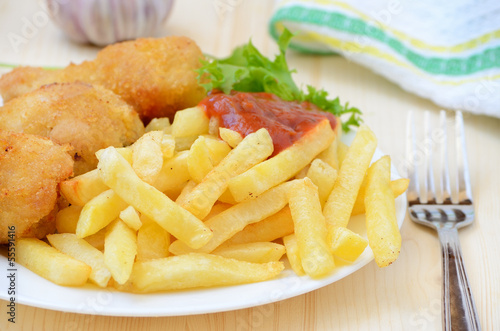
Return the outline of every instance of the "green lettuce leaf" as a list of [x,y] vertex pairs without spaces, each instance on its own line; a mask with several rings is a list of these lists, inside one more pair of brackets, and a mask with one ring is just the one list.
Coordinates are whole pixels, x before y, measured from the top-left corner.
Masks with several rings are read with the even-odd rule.
[[236,48],[230,56],[224,59],[215,59],[207,61],[202,61],[202,67],[197,70],[200,83],[208,92],[217,89],[228,95],[232,90],[244,92],[265,92],[274,94],[284,100],[301,102],[306,101],[313,103],[321,109],[342,118],[342,127],[344,131],[348,132],[351,126],[359,126],[362,121],[360,110],[354,107],[349,107],[348,103],[342,105],[338,98],[329,99],[326,90],[319,90],[309,85],[306,86],[306,92],[299,88],[293,80],[292,75],[295,71],[289,69],[286,59],[285,54],[293,34],[285,28],[278,41],[280,53],[272,61],[260,53],[250,40],[247,44]]

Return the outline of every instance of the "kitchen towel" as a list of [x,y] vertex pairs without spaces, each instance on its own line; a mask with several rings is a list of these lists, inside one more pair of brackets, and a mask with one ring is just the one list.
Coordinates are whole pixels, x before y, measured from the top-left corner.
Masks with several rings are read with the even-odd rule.
[[359,0],[341,1],[319,0],[286,0],[280,1],[270,21],[270,33],[276,39],[285,27],[297,34],[292,40],[290,47],[301,51],[324,54],[337,53],[376,72],[399,85],[406,90],[428,99],[444,108],[466,110],[474,113],[500,117],[500,1],[462,0],[453,1],[433,0]]

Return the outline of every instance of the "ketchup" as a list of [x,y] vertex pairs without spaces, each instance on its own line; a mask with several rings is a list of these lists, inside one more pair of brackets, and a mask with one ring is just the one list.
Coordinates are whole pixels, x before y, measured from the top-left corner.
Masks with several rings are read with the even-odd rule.
[[273,94],[265,93],[234,92],[230,95],[219,93],[211,94],[199,103],[209,118],[216,117],[219,121],[219,126],[238,132],[244,137],[262,128],[266,128],[272,138],[274,146],[273,156],[290,146],[323,120],[328,119],[333,130],[338,122],[334,115],[323,111],[310,102],[285,101]]

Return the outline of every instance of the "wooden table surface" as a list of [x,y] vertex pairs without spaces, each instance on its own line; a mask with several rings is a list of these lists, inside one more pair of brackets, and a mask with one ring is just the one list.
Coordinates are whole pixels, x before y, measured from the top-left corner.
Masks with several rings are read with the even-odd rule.
[[[351,275],[335,283],[310,293],[268,305],[228,312],[190,316],[143,318],[98,316],[60,312],[22,305],[17,305],[17,323],[7,323],[6,302],[2,300],[0,311],[0,330],[103,330],[107,331],[142,330],[420,330],[441,330],[441,265],[438,239],[433,231],[414,224],[406,217],[402,229],[403,244],[400,258],[391,266],[381,270],[373,262]],[[466,114],[465,125],[477,222],[459,232],[465,261],[483,330],[500,329],[500,239],[500,174],[500,119]],[[428,101],[411,94],[366,69],[338,56],[313,56],[289,52],[289,65],[299,70],[295,77],[299,82],[325,88],[332,94],[360,108],[364,113],[364,120],[378,136],[380,149],[391,156],[395,166],[401,171],[404,164],[404,144],[406,115],[413,110],[418,118],[427,109],[435,116],[440,108]],[[180,0],[175,3],[173,12],[166,25],[165,34],[189,36],[196,41],[205,53],[223,56],[250,38],[267,56],[276,53],[278,48],[268,34],[267,22],[274,9],[274,1]],[[99,49],[91,46],[82,46],[69,42],[55,26],[43,19],[45,11],[40,2],[33,0],[5,0],[0,3],[0,63],[51,66],[60,66],[93,58]],[[24,26],[36,17],[40,20],[29,34]],[[13,35],[23,36],[22,42],[12,43]]]

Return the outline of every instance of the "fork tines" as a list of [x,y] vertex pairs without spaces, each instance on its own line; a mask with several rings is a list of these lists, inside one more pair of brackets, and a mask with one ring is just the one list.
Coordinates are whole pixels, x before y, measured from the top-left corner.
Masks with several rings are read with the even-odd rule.
[[[424,115],[424,137],[417,140],[413,112],[409,113],[407,125],[407,148],[408,176],[410,182],[407,194],[409,205],[420,204],[430,205],[439,204],[461,204],[468,205],[472,204],[472,198],[467,160],[463,119],[462,113],[458,110],[455,115],[455,140],[456,170],[452,179],[457,184],[453,193],[450,187],[450,171],[449,164],[446,113],[443,109],[439,115],[439,126],[431,128],[430,112],[426,111]],[[439,163],[437,174],[439,191],[437,191],[434,179],[433,154],[436,145],[438,147]],[[422,181],[419,182],[418,168],[423,165]],[[424,193],[420,194],[421,188]]]

